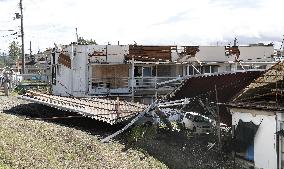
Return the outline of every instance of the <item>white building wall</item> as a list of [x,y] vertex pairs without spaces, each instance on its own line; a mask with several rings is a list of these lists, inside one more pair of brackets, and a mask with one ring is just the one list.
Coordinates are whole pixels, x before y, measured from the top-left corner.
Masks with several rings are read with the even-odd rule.
[[[92,62],[106,62],[107,60],[107,56],[106,58],[107,52],[107,45],[79,45],[79,47],[87,48],[87,52],[86,50],[85,53],[81,53],[86,56],[83,56],[91,59],[89,60]],[[98,55],[102,55],[100,56],[88,56],[93,54],[96,53]]]
[[73,86],[72,95],[76,96],[77,97],[81,97],[85,96],[88,90],[88,68],[88,64],[86,52],[87,50],[90,46],[89,45],[87,46],[74,46],[74,51],[76,51],[76,52],[73,58],[73,60],[71,56],[71,61],[72,65],[71,69],[72,69],[71,81],[73,82]]
[[[225,46],[199,46],[200,51],[196,53],[196,57],[196,58],[191,58],[187,59],[187,61],[196,61],[197,57],[198,60],[202,62],[222,62],[235,61],[235,56],[226,56],[225,53]],[[274,50],[273,46],[239,46],[240,53],[239,60],[248,61],[272,61],[271,55],[273,54]]]
[[251,46],[253,47],[245,46],[239,46],[240,54],[239,60],[248,61],[273,61],[273,58],[272,60],[271,55],[273,55],[274,51],[274,47],[272,46]]
[[237,125],[240,119],[241,120],[245,122],[249,122],[252,121],[255,125],[260,125],[254,139],[254,158],[255,166],[256,168],[271,169],[276,169],[277,167],[277,163],[276,140],[276,117],[275,113],[268,112],[264,111],[249,110],[239,109],[231,109],[232,115],[232,125]]
[[125,55],[129,53],[129,46],[127,45],[108,45],[107,48],[107,62],[114,63],[123,63],[124,61]]
[[[196,53],[196,57],[199,61],[210,62],[221,62],[226,61],[230,58],[229,57],[225,55],[225,47],[223,46],[199,46],[199,49],[200,51]],[[193,60],[191,61],[196,61],[193,57]]]
[[70,93],[71,95],[71,85],[70,76],[71,70],[68,68],[62,65],[58,65],[60,66],[56,66],[56,85],[53,85],[52,88],[52,92],[54,95],[69,96]]
[[60,53],[56,53],[56,65],[57,63],[56,70],[57,68],[56,75],[56,85],[53,85],[53,95],[69,96],[71,95],[77,97],[84,97],[88,90],[88,79],[87,72],[88,74],[87,65],[88,67],[87,62],[88,57],[87,50],[90,46],[82,45],[70,45],[63,49],[65,55],[68,55],[71,59],[71,69],[61,64],[58,64],[58,58]]

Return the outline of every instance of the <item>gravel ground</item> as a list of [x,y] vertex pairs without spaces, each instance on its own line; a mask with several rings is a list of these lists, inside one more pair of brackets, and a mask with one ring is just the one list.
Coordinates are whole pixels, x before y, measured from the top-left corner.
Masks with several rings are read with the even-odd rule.
[[[126,150],[124,145],[116,141],[111,143],[103,144],[99,142],[98,136],[84,130],[79,130],[75,127],[67,127],[58,123],[36,120],[25,120],[23,114],[30,110],[30,105],[35,106],[25,101],[19,100],[14,97],[8,97],[0,96],[0,163],[9,168],[166,168],[168,167],[151,156],[145,154],[137,150],[129,148]],[[16,110],[22,110],[21,114],[16,114]],[[16,108],[11,108],[16,106]]]

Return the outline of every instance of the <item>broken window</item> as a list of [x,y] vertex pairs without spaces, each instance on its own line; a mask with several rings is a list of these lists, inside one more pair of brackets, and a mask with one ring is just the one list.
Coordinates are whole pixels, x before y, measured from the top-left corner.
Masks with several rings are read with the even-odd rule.
[[245,160],[253,162],[254,160],[254,138],[259,126],[260,125],[256,125],[252,122],[244,122],[241,120],[240,120],[237,126],[235,133],[235,138],[234,136],[235,144],[235,150],[236,156]]

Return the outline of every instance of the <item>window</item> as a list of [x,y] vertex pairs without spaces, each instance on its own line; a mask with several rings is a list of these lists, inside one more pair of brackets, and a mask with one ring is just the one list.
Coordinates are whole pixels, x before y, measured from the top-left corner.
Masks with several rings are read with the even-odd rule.
[[211,73],[214,73],[218,72],[218,66],[211,66]]
[[235,137],[234,135],[235,142],[235,146],[234,146],[236,154],[236,156],[245,160],[253,162],[254,160],[254,138],[259,126],[260,125],[256,125],[252,122],[244,122],[241,120],[240,120],[235,131]]

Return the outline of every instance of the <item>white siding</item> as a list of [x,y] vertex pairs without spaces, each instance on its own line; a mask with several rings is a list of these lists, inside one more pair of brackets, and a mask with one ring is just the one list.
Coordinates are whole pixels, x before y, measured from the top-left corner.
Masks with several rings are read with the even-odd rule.
[[[78,46],[74,45],[72,54],[72,46],[68,46],[68,47],[64,49],[64,54],[70,56],[71,60],[71,69],[61,64],[57,66],[56,77],[56,85],[53,85],[53,94],[56,95],[67,96],[72,95],[78,97],[86,96],[85,95],[88,89],[87,63],[87,59],[88,55],[86,53],[89,46],[78,45]],[[56,55],[56,64],[58,59],[59,54],[58,52]]]
[[241,120],[245,122],[249,122],[252,121],[255,125],[260,125],[254,139],[254,157],[255,167],[259,168],[270,169],[276,169],[277,167],[277,163],[276,142],[276,116],[274,113],[270,112],[257,111],[251,110],[247,110],[243,111],[242,109],[237,109],[239,110],[233,110],[232,117],[232,125],[237,125],[240,119]]
[[107,48],[107,62],[112,63],[123,63],[124,61],[124,56],[129,52],[129,48],[128,46],[120,45],[108,45]]
[[[187,61],[196,61],[196,59],[197,58],[199,61],[204,62],[222,62],[233,61],[235,60],[235,56],[226,56],[225,53],[225,46],[199,46],[200,51],[196,53],[196,54],[196,58],[191,58],[187,59]],[[271,55],[273,54],[274,50],[273,46],[239,46],[240,53],[239,60],[248,61],[272,61]]]
[[[86,56],[83,57],[87,57],[91,59],[89,60],[92,62],[104,62],[108,61],[106,59],[107,49],[106,45],[79,45],[79,47],[87,47],[86,53],[81,53]],[[88,55],[91,55],[95,53],[99,53],[104,56],[93,56],[89,57]]]
[[273,54],[274,50],[273,46],[257,46],[249,47],[239,46],[240,54],[239,60],[248,61],[272,61],[271,55]]
[[87,65],[87,61],[86,52],[87,46],[76,46],[74,50],[76,50],[76,55],[72,61],[71,59],[72,65],[72,70],[73,74],[71,76],[71,80],[73,83],[72,95],[79,97],[81,97],[85,95],[88,89],[87,86],[88,81],[87,70],[88,72]]

